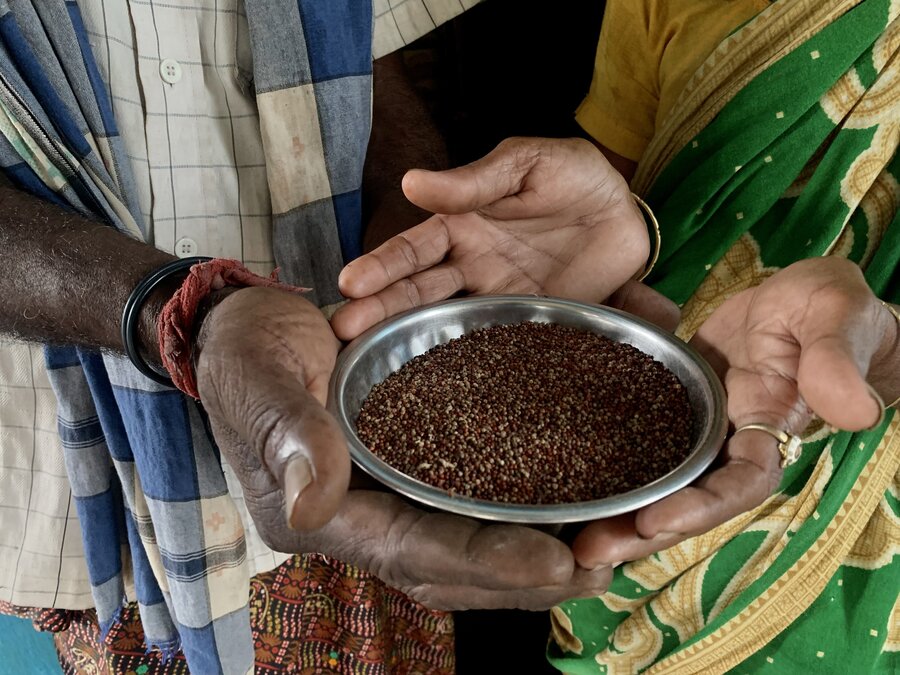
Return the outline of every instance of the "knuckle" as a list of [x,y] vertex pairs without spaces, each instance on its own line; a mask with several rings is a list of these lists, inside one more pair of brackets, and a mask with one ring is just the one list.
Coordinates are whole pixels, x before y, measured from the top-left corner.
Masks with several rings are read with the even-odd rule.
[[435,597],[434,588],[431,584],[419,584],[400,589],[408,596],[418,603],[432,610],[451,611],[455,608]]
[[259,487],[248,483],[242,483],[246,505],[262,541],[272,550],[288,553],[298,553],[299,548],[296,535],[287,526],[282,505],[283,499],[280,490],[275,489],[259,491]]
[[404,294],[410,307],[419,307],[422,303],[422,299],[420,290],[416,283],[409,279],[404,279],[399,282],[400,288]]
[[458,267],[450,266],[448,270],[450,280],[455,292],[458,290],[465,290],[467,286],[465,275]]
[[[435,214],[436,222],[441,226],[438,230],[439,236],[432,239],[431,243],[433,247],[432,253],[439,253],[444,254],[450,250],[453,242],[451,232],[452,224],[451,217],[443,214]],[[442,256],[434,256],[437,257],[444,257]]]
[[249,399],[245,397],[244,412],[244,425],[247,436],[245,440],[259,458],[268,466],[275,458],[285,436],[285,421],[279,410],[273,408],[261,399]]
[[761,490],[762,492],[761,499],[758,499],[758,503],[761,503],[775,493],[781,483],[783,471],[777,464],[775,467],[766,472],[766,479]]
[[501,150],[508,151],[517,148],[522,145],[523,141],[522,137],[507,137],[500,142],[496,147],[497,152]]
[[409,269],[418,270],[420,263],[419,257],[415,247],[404,234],[397,235],[396,244],[397,252],[403,259]]

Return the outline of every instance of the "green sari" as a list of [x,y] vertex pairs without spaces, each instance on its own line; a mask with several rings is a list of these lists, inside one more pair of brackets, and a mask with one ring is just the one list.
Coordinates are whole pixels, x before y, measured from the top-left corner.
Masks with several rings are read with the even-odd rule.
[[[834,1],[780,0],[724,41],[698,71],[641,162],[633,187],[652,204],[662,226],[661,258],[648,282],[684,307],[679,334],[687,339],[723,301],[798,260],[827,254],[849,258],[861,266],[872,289],[883,299],[900,303],[900,156],[900,2],[888,0]],[[900,673],[900,416],[891,414],[874,432],[832,434],[820,427],[807,430],[801,461],[786,470],[777,493],[758,508],[666,551],[619,567],[609,591],[599,598],[571,601],[553,609],[549,660],[565,673],[823,673]]]

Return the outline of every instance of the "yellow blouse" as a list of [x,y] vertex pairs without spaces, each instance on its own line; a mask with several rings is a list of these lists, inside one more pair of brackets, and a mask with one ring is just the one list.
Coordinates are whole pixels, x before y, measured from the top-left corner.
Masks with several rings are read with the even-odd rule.
[[576,120],[589,135],[614,152],[634,161],[638,161],[661,123],[694,72],[723,39],[768,6],[768,0],[608,0],[596,56],[594,75],[589,94],[577,110]]

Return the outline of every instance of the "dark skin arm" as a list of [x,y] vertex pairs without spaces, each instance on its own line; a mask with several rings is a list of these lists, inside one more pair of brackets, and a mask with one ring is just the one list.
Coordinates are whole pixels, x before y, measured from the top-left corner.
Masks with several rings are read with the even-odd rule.
[[[450,609],[477,607],[549,607],[563,599],[599,593],[609,581],[608,567],[589,572],[577,568],[571,550],[553,537],[525,527],[483,524],[464,518],[421,512],[393,494],[355,489],[347,491],[351,464],[342,433],[323,406],[329,379],[340,346],[320,310],[298,295],[262,287],[235,290],[209,311],[198,330],[196,369],[200,395],[218,446],[240,480],[248,508],[263,539],[274,549],[291,552],[318,551],[355,563],[432,606]],[[119,318],[127,297],[140,279],[172,256],[15,190],[0,191],[0,267],[6,271],[0,282],[0,331],[37,341],[71,344],[120,351]],[[174,289],[162,289],[143,309],[143,346],[148,356],[159,355],[154,325],[161,305]]]
[[[0,189],[0,261],[5,272],[0,304],[0,332],[27,340],[77,345],[122,353],[120,333],[121,312],[132,289],[151,271],[172,260],[173,256],[120,233],[113,228],[14,189],[3,176]],[[419,162],[438,167],[445,161],[446,151],[421,101],[417,98],[398,54],[379,60],[375,65],[376,92],[374,106],[376,117],[366,175],[366,197],[373,224],[368,236],[376,238],[418,220],[417,209],[402,198],[399,187],[404,162]],[[139,337],[141,351],[149,361],[160,364],[156,322],[162,307],[180,283],[175,280],[159,286],[141,309]],[[316,330],[327,353],[336,350],[336,342],[324,321]],[[291,298],[289,304],[302,304],[301,313],[315,326],[314,308],[299,298]],[[330,362],[323,368],[308,368],[320,379],[330,374]],[[259,426],[255,419],[244,422],[249,436],[259,436],[249,428]],[[415,130],[404,137],[403,131]]]
[[[132,289],[150,271],[176,258],[171,255],[131,238],[107,226],[13,188],[4,177],[0,181],[0,261],[4,270],[3,298],[0,302],[0,331],[25,339],[55,343],[69,343],[121,352],[120,327],[121,311]],[[415,93],[399,54],[392,54],[374,62],[374,121],[364,177],[366,209],[372,220],[366,235],[368,243],[381,240],[419,221],[422,211],[408,202],[400,190],[400,179],[408,166],[443,169],[447,162],[446,148],[420,97]],[[142,313],[140,337],[145,356],[159,363],[155,321],[162,306],[175,290],[175,283],[161,287],[147,302]]]
[[429,112],[410,79],[402,55],[395,53],[375,60],[373,70],[373,126],[368,148],[363,181],[363,217],[366,224],[364,248],[368,251],[425,219],[429,214],[406,199],[401,190],[401,179],[410,166],[436,170],[446,169],[449,163],[446,145]]
[[[120,233],[108,226],[88,219],[8,186],[0,186],[0,264],[4,270],[3,292],[0,296],[0,331],[25,339],[53,343],[74,343],[89,347],[118,351],[123,351],[119,333],[121,313],[131,289],[150,271],[172,260],[173,256]],[[174,290],[171,285],[160,288],[146,304],[141,316],[141,345],[146,355],[159,363],[159,352],[156,339],[155,319],[166,299]]]
[[[341,432],[316,399],[313,384],[330,370],[339,345],[318,309],[299,296],[268,289],[242,289],[227,296],[240,315],[248,317],[261,304],[291,316],[293,321],[280,322],[273,310],[237,326],[240,341],[223,329],[204,331],[212,338],[225,334],[207,354],[199,345],[202,356],[196,371],[209,414],[244,443],[247,450],[263,458],[276,483],[309,484],[302,496],[295,490],[296,504],[306,504],[294,526],[319,527],[334,513],[344,493],[349,475],[349,461]],[[120,323],[122,310],[133,288],[150,272],[175,257],[118,232],[112,227],[90,220],[12,188],[2,187],[0,191],[0,268],[6,270],[0,290],[0,332],[28,340],[121,352]],[[150,361],[161,363],[155,322],[162,307],[180,283],[177,279],[161,286],[143,306],[140,318],[140,347]],[[302,335],[306,359],[277,348],[294,334]],[[307,460],[318,480],[294,480],[300,469],[288,467],[298,456]],[[221,368],[222,363],[250,362],[264,361],[243,378],[240,368]],[[279,393],[271,383],[287,371],[296,377]],[[258,359],[259,352],[271,355],[270,359]],[[239,397],[227,395],[236,389],[243,393]]]
[[[121,311],[133,287],[152,270],[176,258],[108,227],[15,189],[3,178],[0,182],[0,255],[5,278],[0,306],[0,331],[25,339],[53,343],[72,343],[113,351],[123,351],[120,336]],[[418,222],[423,212],[406,200],[399,188],[402,176],[408,166],[442,169],[447,165],[446,147],[424,105],[412,87],[400,54],[393,54],[374,62],[375,91],[373,131],[366,163],[364,196],[370,220],[365,239],[369,247]],[[177,286],[176,282],[161,286],[146,303],[141,314],[140,344],[146,357],[159,364],[155,322],[160,310]]]

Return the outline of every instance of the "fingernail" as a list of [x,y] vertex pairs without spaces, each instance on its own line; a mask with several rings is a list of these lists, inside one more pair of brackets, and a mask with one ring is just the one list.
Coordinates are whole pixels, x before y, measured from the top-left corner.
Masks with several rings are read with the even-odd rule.
[[877,407],[877,418],[875,422],[867,428],[868,430],[872,430],[880,426],[883,422],[885,418],[885,404],[882,398],[872,386],[867,383],[868,390]]
[[312,482],[312,473],[310,465],[308,461],[305,457],[298,457],[291,460],[285,469],[284,478],[284,483],[285,513],[288,526],[293,530],[292,517],[296,503],[304,489]]

